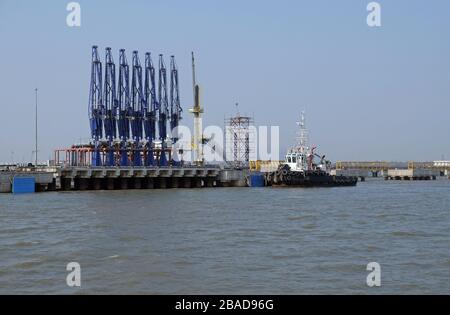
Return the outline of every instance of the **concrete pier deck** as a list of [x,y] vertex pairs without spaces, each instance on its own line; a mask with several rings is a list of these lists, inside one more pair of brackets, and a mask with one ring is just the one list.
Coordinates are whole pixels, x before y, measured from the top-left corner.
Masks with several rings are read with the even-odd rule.
[[5,172],[0,172],[0,193],[8,193],[12,192],[12,186],[13,178],[18,177],[30,177],[34,178],[36,187],[35,188],[37,192],[42,191],[50,191],[56,189],[55,185],[55,173],[53,172],[29,171],[25,172],[21,171],[13,171],[9,172],[3,171]]
[[103,190],[126,189],[150,189],[159,188],[163,189],[174,188],[191,188],[212,187],[221,186],[219,179],[219,175],[221,171],[219,167],[65,167],[58,170],[59,183],[57,187],[64,191],[73,190]]
[[386,180],[436,180],[436,178],[440,175],[438,171],[430,169],[389,169],[386,176],[385,177]]

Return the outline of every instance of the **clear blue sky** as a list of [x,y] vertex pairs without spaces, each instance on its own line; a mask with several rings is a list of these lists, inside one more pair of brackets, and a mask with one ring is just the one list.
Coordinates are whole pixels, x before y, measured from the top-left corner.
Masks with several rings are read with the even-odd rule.
[[140,50],[142,60],[145,51],[168,56],[175,53],[180,70],[182,105],[185,109],[185,125],[193,122],[186,109],[192,105],[190,59],[191,49],[196,52],[199,80],[203,88],[203,101],[206,111],[204,123],[223,125],[224,116],[235,113],[234,102],[240,102],[240,112],[253,114],[259,125],[280,125],[282,152],[294,141],[295,129],[300,111],[305,108],[312,141],[333,160],[432,160],[450,156],[450,0],[414,0],[378,1],[382,6],[382,28],[369,28],[366,23],[368,0],[290,1],[233,0],[95,1],[80,0],[82,11],[82,28],[69,28],[66,24],[66,6],[69,1],[36,1],[0,0],[0,149],[0,162],[10,162],[13,151],[15,161],[30,161],[34,140],[34,87],[40,88],[40,160],[50,159],[53,149],[66,146],[90,136],[87,111],[91,47],[94,43],[103,49],[108,45],[114,49],[117,63],[119,48],[125,48],[131,61],[131,50]]

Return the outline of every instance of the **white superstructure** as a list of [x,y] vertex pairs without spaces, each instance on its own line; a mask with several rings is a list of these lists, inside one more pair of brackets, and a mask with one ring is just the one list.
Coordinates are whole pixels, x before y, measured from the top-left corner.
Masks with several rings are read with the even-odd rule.
[[[290,149],[286,155],[283,165],[288,165],[291,171],[298,172],[304,172],[308,170],[321,170],[329,173],[331,168],[331,164],[329,161],[325,160],[325,156],[320,156],[315,153],[315,147],[311,148],[309,146],[309,132],[306,127],[305,118],[305,114],[302,110],[300,121],[296,123],[299,127],[299,130],[297,132],[297,137],[296,146]],[[316,157],[320,158],[320,163],[314,163],[314,158]]]

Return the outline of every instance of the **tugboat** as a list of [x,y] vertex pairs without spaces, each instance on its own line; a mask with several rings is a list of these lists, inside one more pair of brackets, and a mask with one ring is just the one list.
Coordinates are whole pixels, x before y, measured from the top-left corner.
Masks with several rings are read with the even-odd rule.
[[269,173],[266,178],[269,185],[276,186],[318,187],[356,186],[358,177],[340,176],[331,175],[331,162],[325,158],[325,155],[320,155],[315,152],[316,147],[309,148],[308,141],[308,131],[305,125],[305,115],[302,111],[300,122],[296,123],[300,126],[297,138],[297,144],[287,152],[284,160],[275,172]]

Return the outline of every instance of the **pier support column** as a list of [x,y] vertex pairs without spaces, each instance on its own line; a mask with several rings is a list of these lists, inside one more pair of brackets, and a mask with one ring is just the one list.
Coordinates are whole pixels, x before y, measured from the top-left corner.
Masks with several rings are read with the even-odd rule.
[[145,188],[148,189],[154,189],[154,179],[152,178],[147,178],[145,181]]
[[134,178],[134,189],[141,189],[142,187],[142,179],[140,178]]
[[75,178],[75,190],[77,190],[84,191],[88,189],[88,179],[84,178]]
[[56,179],[53,179],[53,181],[47,185],[47,189],[45,190],[50,191],[56,191]]
[[93,188],[93,190],[101,190],[102,186],[101,183],[101,179],[99,178],[93,178],[95,179],[91,179]]
[[114,178],[107,178],[106,181],[106,186],[107,190],[114,190]]
[[43,185],[39,184],[35,184],[35,192],[41,192],[45,191],[45,187]]
[[61,189],[64,191],[70,191],[71,189],[71,183],[72,179],[70,178],[61,178],[60,181],[61,185]]
[[191,188],[192,182],[191,178],[190,178],[184,177],[186,178],[182,178],[182,187],[185,188]]
[[202,188],[202,179],[200,178],[195,178],[194,181],[194,187],[197,188]]
[[173,177],[171,181],[171,187],[174,188],[179,188],[179,178],[175,177]]
[[205,179],[205,186],[209,188],[212,188],[214,185],[214,179],[210,178],[206,178],[208,179]]
[[124,190],[128,189],[128,178],[120,178],[120,189]]
[[167,187],[167,178],[163,177],[161,177],[159,181],[159,187],[162,189],[166,189]]

